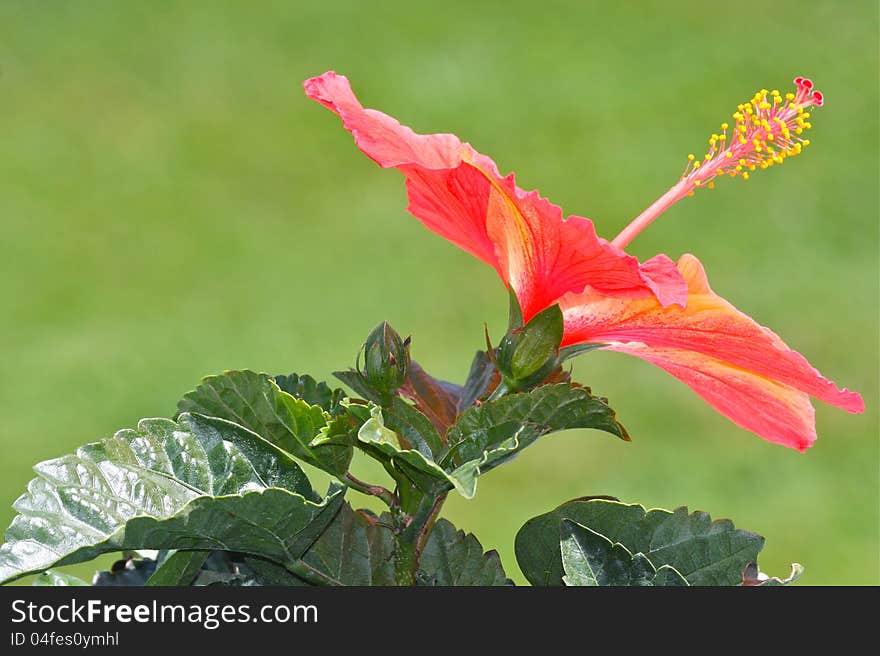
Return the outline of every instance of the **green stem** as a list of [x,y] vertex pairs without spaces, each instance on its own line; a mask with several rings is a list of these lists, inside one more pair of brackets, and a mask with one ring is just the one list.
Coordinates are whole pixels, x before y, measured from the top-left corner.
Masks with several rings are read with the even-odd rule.
[[403,524],[399,525],[395,537],[396,544],[395,553],[395,581],[398,586],[415,586],[419,564],[420,556],[446,497],[444,493],[438,496],[423,496],[414,514],[402,516]]
[[350,472],[346,472],[341,480],[350,487],[364,494],[376,497],[380,499],[390,508],[395,506],[397,502],[396,494],[381,486],[368,484],[354,477]]

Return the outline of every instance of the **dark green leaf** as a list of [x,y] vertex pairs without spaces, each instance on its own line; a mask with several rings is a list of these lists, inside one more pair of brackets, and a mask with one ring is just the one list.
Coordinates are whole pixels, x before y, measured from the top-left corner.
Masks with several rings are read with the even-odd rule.
[[155,571],[146,582],[146,586],[189,586],[197,577],[203,565],[211,553],[210,551],[176,551],[166,554],[162,560],[157,562],[157,567]]
[[619,543],[614,543],[606,537],[570,520],[564,519],[561,524],[561,534],[560,547],[564,574],[563,581],[570,586],[643,586],[650,585],[656,571],[651,562],[642,554],[633,554],[624,546]]
[[502,586],[510,583],[506,576],[496,551],[483,552],[483,547],[474,535],[458,530],[448,521],[441,518],[435,523],[421,555],[418,580],[421,585],[450,586]]
[[514,457],[542,436],[552,432],[572,428],[595,428],[628,440],[627,432],[616,420],[614,411],[602,400],[591,395],[588,389],[565,384],[541,386],[529,392],[513,394],[473,407],[462,413],[457,422],[447,433],[448,451],[441,462],[453,478],[473,497],[477,476]]
[[657,569],[657,572],[652,581],[652,586],[681,587],[686,587],[690,585],[685,577],[673,567],[669,565],[664,565]]
[[383,412],[384,420],[387,427],[393,430],[408,443],[409,447],[418,451],[428,459],[432,459],[444,449],[444,444],[437,430],[428,418],[418,410],[399,397],[393,397],[391,408],[386,408]]
[[13,504],[18,513],[6,534],[6,542],[0,549],[0,583],[58,565],[87,561],[102,553],[131,549],[226,549],[254,554],[286,565],[297,560],[335,515],[343,499],[338,490],[319,502],[302,470],[289,455],[245,428],[222,419],[184,413],[177,422],[166,419],[144,419],[136,429],[123,430],[108,439],[82,447],[74,454],[38,464],[27,492]]
[[393,555],[394,551],[394,537],[388,526],[391,517],[384,517],[384,525],[379,523],[377,519],[355,511],[346,503],[327,528],[302,558],[302,566],[298,569],[315,584],[336,585],[382,586],[395,584]]
[[562,519],[569,519],[627,547],[631,553],[642,553],[658,568],[668,564],[682,574],[691,585],[736,585],[741,582],[743,569],[747,563],[755,561],[764,541],[761,536],[735,528],[729,520],[712,521],[707,513],[698,511],[691,514],[683,507],[672,512],[660,509],[646,510],[641,505],[630,505],[606,500],[574,500],[526,522],[516,536],[515,545],[517,560],[526,578],[534,585],[561,585],[564,572],[558,541]]
[[[230,420],[253,431],[268,441],[308,463],[335,475],[340,475],[346,471],[353,454],[351,446],[342,439],[352,429],[347,416],[333,416],[321,405],[313,405],[282,390],[272,376],[243,370],[205,378],[195,390],[185,395],[178,405],[179,412],[195,412]],[[329,392],[329,402],[325,391],[298,377],[296,383],[290,378],[284,381],[285,385],[302,387],[304,393],[330,405],[336,392]],[[337,414],[343,413],[343,408],[336,408]]]
[[312,376],[293,374],[275,376],[274,380],[281,390],[311,405],[320,407],[334,416],[344,413],[341,403],[346,396],[345,392],[340,388],[331,388],[324,382],[317,382]]
[[472,498],[474,489],[474,477],[449,474],[428,456],[414,449],[406,448],[401,444],[397,434],[386,426],[382,409],[372,404],[370,409],[371,417],[363,423],[358,433],[358,439],[363,449],[378,459],[384,461],[408,477],[419,490],[426,494],[435,495],[453,487],[467,498]]
[[382,395],[371,387],[369,383],[361,373],[353,369],[333,372],[334,376],[345,384],[364,399],[379,404],[382,402]]

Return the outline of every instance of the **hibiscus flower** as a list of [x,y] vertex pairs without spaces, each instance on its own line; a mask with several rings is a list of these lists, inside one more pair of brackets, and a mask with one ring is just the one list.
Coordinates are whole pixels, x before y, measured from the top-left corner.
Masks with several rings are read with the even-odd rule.
[[785,162],[810,144],[803,135],[810,127],[808,109],[824,102],[809,80],[796,78],[797,92],[785,95],[763,90],[735,112],[733,129],[726,123],[709,140],[709,150],[702,160],[692,155],[679,181],[610,243],[598,236],[591,220],[577,216],[563,217],[561,209],[533,191],[524,191],[515,184],[514,175],[502,176],[494,162],[452,134],[417,134],[388,115],[361,105],[345,77],[329,72],[304,82],[307,95],[339,115],[360,149],[383,168],[396,168],[405,176],[410,212],[426,227],[493,267],[517,298],[525,321],[554,304],[561,308],[564,320],[563,347],[587,343],[636,356],[660,367],[682,381],[732,422],[769,440],[803,451],[817,439],[811,396],[851,412],[864,412],[864,403],[859,394],[838,388],[775,335],[713,292],[698,258],[686,253],[677,263],[662,254],[641,263],[622,249],[664,210],[699,187],[712,187],[718,175],[748,178],[750,172]]

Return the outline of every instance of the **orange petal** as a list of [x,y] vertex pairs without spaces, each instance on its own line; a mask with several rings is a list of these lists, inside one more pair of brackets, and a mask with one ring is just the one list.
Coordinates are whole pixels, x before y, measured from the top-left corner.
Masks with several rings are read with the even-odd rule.
[[693,255],[685,255],[678,261],[678,268],[687,282],[689,291],[686,307],[663,307],[648,295],[628,300],[608,297],[594,290],[566,296],[560,304],[564,313],[566,329],[563,345],[585,342],[607,343],[609,349],[626,352],[656,364],[686,383],[715,408],[739,425],[757,433],[766,439],[803,450],[815,440],[813,411],[808,401],[808,395],[851,412],[864,412],[864,403],[860,395],[838,387],[811,366],[803,356],[789,348],[775,333],[761,326],[712,291],[700,262]]

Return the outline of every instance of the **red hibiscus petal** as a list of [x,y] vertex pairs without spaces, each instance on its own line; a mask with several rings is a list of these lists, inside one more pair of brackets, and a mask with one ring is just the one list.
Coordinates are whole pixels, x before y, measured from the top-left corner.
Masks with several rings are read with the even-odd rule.
[[859,394],[838,387],[813,368],[803,356],[789,348],[775,333],[761,326],[712,291],[700,262],[693,255],[685,255],[678,261],[678,268],[687,283],[689,292],[686,307],[662,307],[657,300],[646,295],[630,299],[612,298],[593,290],[567,296],[561,301],[566,329],[563,345],[585,342],[607,343],[610,349],[630,353],[660,366],[686,383],[725,416],[769,440],[803,450],[815,439],[812,411],[806,412],[806,394],[851,412],[864,412],[864,402]]
[[513,175],[501,176],[494,162],[451,134],[420,135],[379,111],[364,109],[353,94],[346,78],[331,72],[304,82],[307,95],[340,115],[346,128],[352,133],[359,148],[381,166],[398,168],[406,177],[410,212],[431,230],[495,268],[501,278],[515,289],[526,320],[570,292],[580,292],[588,286],[608,295],[627,297],[651,294],[664,306],[685,301],[685,286],[677,269],[658,258],[644,265],[597,236],[591,220],[573,215],[564,221],[561,209],[533,191],[528,192],[516,187]]

